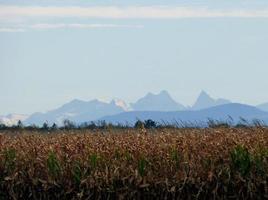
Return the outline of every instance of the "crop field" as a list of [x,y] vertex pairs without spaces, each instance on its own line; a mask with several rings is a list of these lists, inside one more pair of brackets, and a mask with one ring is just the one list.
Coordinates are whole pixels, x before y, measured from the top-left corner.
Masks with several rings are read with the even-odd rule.
[[264,199],[268,198],[267,176],[268,168],[268,128],[255,127],[253,128],[227,128],[183,129],[154,129],[90,130],[61,130],[48,133],[21,130],[17,132],[1,132],[0,137],[0,199]]

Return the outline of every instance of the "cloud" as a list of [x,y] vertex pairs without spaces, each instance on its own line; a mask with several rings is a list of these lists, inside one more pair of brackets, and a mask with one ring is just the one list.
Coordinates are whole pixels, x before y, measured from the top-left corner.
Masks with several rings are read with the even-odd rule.
[[252,18],[268,18],[268,9],[221,9],[210,9],[206,7],[192,7],[150,6],[132,6],[122,7],[110,6],[88,7],[57,7],[25,6],[0,6],[0,19],[10,19],[19,18],[17,19],[26,18],[46,17],[69,18],[92,18],[115,19],[168,19],[191,18],[204,18],[227,17]]
[[43,24],[35,24],[27,26],[27,28],[36,29],[34,30],[52,29],[88,29],[105,28],[143,28],[143,25],[139,25],[115,24],[85,24],[73,23],[69,24],[63,23],[46,24],[42,23]]
[[[67,7],[57,7],[49,6],[45,7],[39,6],[8,6],[0,5],[0,32],[22,32],[30,30],[66,29],[76,29],[111,28],[143,28],[143,25],[127,24],[85,24],[79,23],[80,19],[169,19],[192,18],[224,18],[228,17],[239,18],[268,18],[268,8],[258,9],[214,9],[201,6],[184,7],[182,6],[134,6],[111,6],[75,7],[71,6]],[[48,20],[54,19],[59,21],[74,18],[78,23],[39,23],[40,21],[44,22]]]
[[69,23],[39,23],[37,24],[23,24],[25,25],[19,24],[12,24],[12,26],[8,27],[1,27],[1,24],[0,27],[0,32],[24,32],[32,30],[44,30],[63,29],[98,29],[125,28],[143,28],[143,25],[138,25],[118,24],[89,24]]
[[25,32],[25,30],[21,28],[0,28],[0,32],[9,32],[7,33],[16,32]]

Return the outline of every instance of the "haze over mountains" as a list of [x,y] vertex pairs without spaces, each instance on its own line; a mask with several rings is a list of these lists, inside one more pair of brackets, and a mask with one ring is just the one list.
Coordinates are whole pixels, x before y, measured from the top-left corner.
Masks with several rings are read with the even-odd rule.
[[149,93],[135,102],[129,104],[124,101],[119,99],[115,99],[110,102],[105,102],[95,99],[90,101],[74,100],[65,104],[58,108],[44,113],[37,112],[29,116],[21,115],[12,115],[0,117],[0,122],[9,125],[15,125],[19,119],[28,125],[32,124],[41,125],[45,122],[50,124],[55,123],[61,125],[64,120],[68,119],[78,124],[80,123],[92,121],[103,120],[113,123],[133,123],[138,119],[142,120],[151,119],[158,121],[163,121],[170,122],[179,120],[180,121],[206,121],[208,118],[220,120],[225,120],[231,117],[236,121],[241,117],[251,120],[254,119],[259,119],[264,121],[268,121],[268,104],[262,104],[255,107],[241,104],[233,103],[231,101],[224,99],[215,99],[210,96],[204,91],[201,92],[193,106],[187,107],[175,101],[166,90],[164,90],[157,94]]

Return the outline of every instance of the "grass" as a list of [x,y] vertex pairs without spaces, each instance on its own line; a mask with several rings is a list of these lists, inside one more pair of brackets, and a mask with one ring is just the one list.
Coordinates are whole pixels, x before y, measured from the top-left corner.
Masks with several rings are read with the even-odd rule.
[[3,132],[0,136],[0,199],[137,199],[225,199],[229,198],[238,199],[263,199],[268,198],[267,174],[268,170],[268,129],[260,127],[243,128],[232,128],[223,126],[216,128],[194,129],[189,128],[185,129],[152,129],[148,130],[142,129],[102,130],[93,131],[85,130],[60,130],[50,134],[22,130],[13,134]]

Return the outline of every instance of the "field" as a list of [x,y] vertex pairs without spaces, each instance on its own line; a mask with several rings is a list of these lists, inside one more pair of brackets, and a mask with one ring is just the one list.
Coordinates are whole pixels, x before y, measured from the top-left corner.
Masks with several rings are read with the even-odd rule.
[[102,130],[60,130],[49,133],[38,131],[39,132],[21,130],[16,132],[3,132],[0,136],[0,199],[228,199],[263,199],[268,198],[267,176],[268,168],[268,128],[254,127],[256,128],[233,128],[179,129],[172,128],[168,129],[122,129],[116,130],[112,129]]

